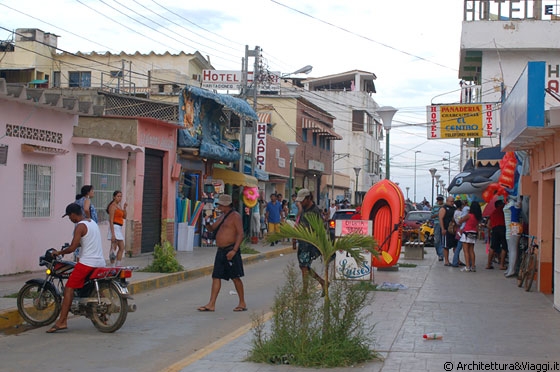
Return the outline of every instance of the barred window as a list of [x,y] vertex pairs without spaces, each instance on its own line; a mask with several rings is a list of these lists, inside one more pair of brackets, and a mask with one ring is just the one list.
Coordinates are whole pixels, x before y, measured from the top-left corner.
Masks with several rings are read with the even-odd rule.
[[49,217],[51,214],[51,202],[52,180],[53,171],[52,167],[32,164],[24,164],[23,217]]
[[[94,196],[93,203],[97,211],[98,217],[98,222],[107,221],[109,216],[106,212],[106,207],[112,199],[113,191],[120,190],[122,183],[122,162],[120,159],[116,159],[98,156],[91,156],[91,181],[94,191]],[[81,192],[79,189],[77,193]]]

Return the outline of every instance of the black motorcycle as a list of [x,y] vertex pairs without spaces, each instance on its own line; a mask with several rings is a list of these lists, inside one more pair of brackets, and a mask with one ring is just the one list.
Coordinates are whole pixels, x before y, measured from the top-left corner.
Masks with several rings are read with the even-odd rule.
[[[136,310],[136,304],[128,304],[128,300],[132,299],[128,292],[126,279],[132,277],[132,272],[136,267],[104,267],[96,268],[86,280],[85,284],[82,288],[75,290],[70,312],[75,315],[84,316],[92,321],[93,325],[101,332],[109,333],[114,332],[121,328],[125,321],[128,313]],[[49,325],[57,319],[61,310],[62,296],[64,292],[64,280],[68,279],[75,266],[75,262],[62,260],[51,253],[55,250],[51,248],[39,260],[40,266],[46,266],[46,279],[31,279],[18,291],[17,302],[18,310],[23,319],[30,324],[36,326],[42,326]]]

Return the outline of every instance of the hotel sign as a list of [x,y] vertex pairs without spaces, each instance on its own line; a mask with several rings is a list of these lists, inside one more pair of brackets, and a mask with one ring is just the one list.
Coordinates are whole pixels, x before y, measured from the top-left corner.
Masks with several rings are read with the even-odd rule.
[[496,107],[492,103],[482,104],[433,105],[428,106],[427,114],[428,120],[427,139],[446,139],[469,138],[485,138],[494,137],[494,133],[496,118]]

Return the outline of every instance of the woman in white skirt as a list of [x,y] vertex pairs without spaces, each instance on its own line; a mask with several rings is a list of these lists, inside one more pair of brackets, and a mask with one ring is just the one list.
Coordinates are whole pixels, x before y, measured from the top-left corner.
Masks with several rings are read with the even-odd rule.
[[122,258],[124,254],[124,235],[123,230],[124,220],[127,216],[127,205],[126,201],[121,208],[122,195],[121,191],[118,190],[113,193],[113,199],[109,204],[106,209],[109,216],[109,223],[108,238],[111,242],[110,261],[112,265],[120,266]]
[[464,229],[460,239],[461,240],[464,253],[466,266],[460,271],[467,272],[476,272],[474,246],[475,245],[478,232],[478,225],[482,217],[482,212],[479,203],[475,201],[471,203],[469,213],[460,220],[461,223],[465,222]]

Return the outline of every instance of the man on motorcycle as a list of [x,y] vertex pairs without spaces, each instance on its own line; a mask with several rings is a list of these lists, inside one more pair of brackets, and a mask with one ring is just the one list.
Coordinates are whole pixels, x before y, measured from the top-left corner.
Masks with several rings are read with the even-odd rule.
[[67,329],[67,321],[68,315],[74,296],[74,290],[83,287],[86,277],[97,267],[105,267],[105,260],[103,256],[101,235],[97,224],[92,220],[83,216],[81,206],[75,203],[71,203],[66,208],[66,212],[62,217],[68,216],[71,222],[76,223],[71,244],[60,251],[54,251],[52,255],[63,255],[71,253],[79,247],[81,247],[80,259],[71,274],[65,286],[60,316],[58,320],[46,333],[54,333],[61,330]]

